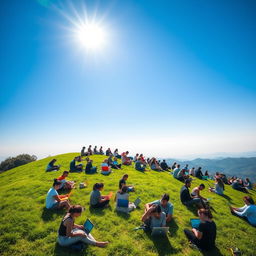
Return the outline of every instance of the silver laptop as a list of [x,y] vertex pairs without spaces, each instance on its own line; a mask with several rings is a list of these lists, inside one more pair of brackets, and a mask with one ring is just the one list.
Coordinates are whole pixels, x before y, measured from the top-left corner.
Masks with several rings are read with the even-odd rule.
[[154,236],[166,236],[169,230],[169,227],[155,227],[151,229],[153,230],[152,231],[151,235]]

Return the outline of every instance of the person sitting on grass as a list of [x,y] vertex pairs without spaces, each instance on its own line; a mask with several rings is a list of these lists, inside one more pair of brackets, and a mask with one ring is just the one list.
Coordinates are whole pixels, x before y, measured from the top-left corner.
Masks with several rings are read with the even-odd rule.
[[97,183],[93,185],[93,190],[90,195],[90,206],[93,208],[99,208],[108,207],[109,205],[110,199],[109,201],[109,196],[102,196],[100,192],[101,191],[103,190],[104,186],[104,184],[102,183]]
[[173,214],[173,203],[172,205],[169,201],[169,194],[164,194],[160,200],[156,200],[150,203],[147,203],[145,206],[145,212],[147,212],[152,205],[159,205],[161,207],[161,211],[165,213],[166,217],[166,222],[170,222],[172,218]]
[[112,155],[111,149],[109,147],[106,151],[106,156],[108,156]]
[[54,165],[57,160],[56,159],[52,159],[47,166],[46,171],[47,172],[54,171],[58,171],[60,169],[60,165]]
[[215,180],[215,188],[210,188],[209,191],[212,192],[217,193],[215,194],[223,195],[224,193],[224,184],[220,177],[217,177]]
[[140,157],[139,157],[137,161],[135,163],[135,169],[139,171],[143,171],[143,172],[148,170],[144,169],[146,168],[146,166],[143,161],[142,161]]
[[84,146],[81,151],[81,157],[86,156],[89,154],[86,152],[85,151],[86,147]]
[[92,245],[100,247],[104,247],[110,242],[100,242],[95,240],[93,236],[89,233],[89,234],[85,233],[83,225],[79,225],[74,223],[75,219],[76,218],[81,216],[83,210],[82,206],[78,205],[74,205],[72,206],[71,206],[68,212],[62,220],[58,231],[58,238],[57,240],[60,246],[68,246],[81,242]]
[[99,154],[99,150],[98,152],[97,147],[96,145],[93,150],[94,155],[95,154]]
[[198,214],[200,221],[198,228],[192,228],[192,230],[184,229],[184,232],[186,236],[192,245],[197,247],[199,249],[207,251],[211,250],[215,248],[216,232],[217,228],[215,222],[211,219],[213,219],[213,217],[209,209],[200,209],[199,211],[198,209]]
[[201,191],[205,189],[205,185],[204,184],[200,184],[200,185],[196,187],[192,190],[191,195],[193,198],[199,198],[203,200],[203,201],[207,201],[207,199],[201,196],[200,193]]
[[117,158],[115,157],[113,161],[112,159],[113,155],[110,155],[108,159],[108,164],[111,168],[116,169],[121,169],[121,165],[123,164],[118,164]]
[[136,205],[135,207],[134,203],[130,202],[129,203],[128,208],[127,210],[125,207],[122,207],[118,206],[118,200],[121,199],[130,201],[129,200],[128,186],[127,188],[127,186],[123,186],[116,194],[115,198],[116,206],[116,210],[119,211],[129,212],[135,209]]
[[195,172],[195,177],[199,178],[200,179],[204,178],[203,177],[202,169],[200,166]]
[[128,188],[128,192],[134,192],[135,190],[134,186],[130,185],[127,185],[126,182],[128,178],[128,174],[124,174],[122,178],[119,182],[119,189],[121,190],[123,186],[127,186]]
[[124,165],[131,165],[132,164],[132,160],[131,160],[129,156],[128,158],[128,153],[130,152],[127,151],[125,152],[123,152],[121,156],[123,166]]
[[162,170],[167,171],[169,170],[167,169],[170,169],[165,160],[163,160],[160,165],[162,169]]
[[70,163],[70,172],[82,172],[83,166],[84,165],[80,164],[76,165],[76,161],[77,161],[82,157],[75,157]]
[[178,179],[178,175],[181,169],[180,168],[180,164],[177,164],[175,169],[174,169],[172,174],[175,179]]
[[192,167],[189,171],[189,175],[194,176],[195,176],[195,167]]
[[119,159],[121,159],[121,155],[119,155],[118,150],[119,149],[115,149],[114,154],[113,153],[114,157],[115,157]]
[[186,176],[186,171],[187,170],[183,169],[179,171],[177,175],[177,179],[182,182],[183,182],[190,177],[187,175]]
[[162,213],[161,206],[159,205],[152,205],[144,214],[141,219],[147,229],[151,229],[155,227],[165,227],[166,225],[166,215],[163,211]]
[[139,155],[140,161],[141,161],[143,165],[147,166],[147,162],[144,157],[143,154],[141,154]]
[[46,201],[46,208],[49,209],[65,208],[68,209],[70,208],[70,204],[68,199],[63,199],[68,197],[68,195],[59,195],[57,191],[58,190],[59,190],[62,183],[56,179],[54,179],[53,185],[49,190],[47,194]]
[[133,159],[134,163],[135,162],[138,160],[139,156],[138,152]]
[[171,167],[171,168],[173,171],[176,167],[177,169],[177,163],[175,161]]
[[69,171],[64,171],[62,175],[57,178],[57,180],[61,182],[60,190],[61,189],[69,190],[74,188],[74,186],[75,182],[73,181],[67,181],[66,178],[68,177],[69,173]]
[[199,198],[195,198],[191,197],[189,190],[189,189],[191,186],[191,179],[187,179],[186,181],[185,179],[185,183],[184,185],[181,189],[180,194],[180,199],[183,205],[190,206],[195,205],[201,208],[202,208],[201,199]]
[[256,206],[254,201],[250,196],[246,196],[242,198],[245,204],[243,207],[239,208],[232,207],[230,206],[231,213],[235,215],[244,219],[250,223],[251,225],[256,227]]
[[99,150],[99,154],[102,155],[104,155],[103,147],[101,146]]
[[89,154],[87,155],[93,155],[92,145],[89,145],[87,153]]
[[106,175],[108,175],[112,172],[110,166],[108,164],[108,159],[106,159],[102,162],[101,167],[101,174]]
[[88,174],[93,174],[97,172],[97,167],[92,165],[93,161],[93,160],[88,159],[87,162],[85,169],[85,173]]
[[157,159],[153,157],[150,161],[149,165],[152,170],[161,171],[162,171],[162,169],[157,160],[155,160]]
[[251,190],[253,190],[253,183],[248,179],[250,178],[246,178],[244,184],[245,188]]
[[244,185],[243,186],[243,182],[242,179],[237,179],[231,184],[233,185],[231,185],[233,189],[246,193],[248,193],[248,192]]

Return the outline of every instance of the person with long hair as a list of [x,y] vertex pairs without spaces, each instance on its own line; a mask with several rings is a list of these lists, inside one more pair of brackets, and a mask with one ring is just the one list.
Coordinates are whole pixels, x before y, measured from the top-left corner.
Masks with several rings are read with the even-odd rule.
[[256,206],[254,201],[251,196],[246,196],[242,198],[245,204],[243,207],[239,208],[237,208],[230,206],[230,209],[233,214],[244,219],[250,223],[251,225],[256,226]]
[[209,209],[200,209],[199,211],[198,209],[198,214],[200,221],[200,225],[196,228],[192,228],[192,230],[184,229],[184,232],[189,241],[200,249],[207,250],[211,250],[215,248],[216,232],[217,230],[215,222],[213,221],[213,217]]
[[210,188],[209,191],[212,192],[216,193],[220,195],[223,195],[224,193],[224,184],[220,177],[216,177],[215,182],[215,186],[214,188]]
[[90,206],[94,208],[101,208],[106,207],[109,205],[110,199],[109,201],[109,196],[105,196],[100,193],[103,189],[104,188],[104,184],[102,183],[97,183],[93,185],[93,190],[90,195]]
[[46,208],[49,209],[53,209],[60,208],[64,207],[64,208],[68,209],[70,208],[70,204],[68,199],[68,195],[59,195],[57,191],[58,190],[60,189],[62,183],[56,179],[54,179],[53,185],[49,190],[47,194],[46,201]]
[[74,205],[70,207],[68,212],[62,220],[58,231],[58,240],[57,238],[58,243],[62,246],[69,246],[78,242],[82,242],[86,244],[94,245],[100,247],[105,247],[110,242],[102,242],[96,241],[94,237],[89,233],[89,234],[85,233],[83,225],[79,225],[74,222],[76,218],[81,216],[83,210],[82,206],[78,205]]

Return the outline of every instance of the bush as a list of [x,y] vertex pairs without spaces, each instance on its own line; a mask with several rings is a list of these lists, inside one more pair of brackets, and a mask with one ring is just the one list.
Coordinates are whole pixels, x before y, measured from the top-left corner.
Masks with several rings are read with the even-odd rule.
[[0,172],[3,172],[10,169],[26,164],[37,160],[37,157],[34,155],[25,154],[21,154],[15,157],[10,157],[1,162],[0,167]]

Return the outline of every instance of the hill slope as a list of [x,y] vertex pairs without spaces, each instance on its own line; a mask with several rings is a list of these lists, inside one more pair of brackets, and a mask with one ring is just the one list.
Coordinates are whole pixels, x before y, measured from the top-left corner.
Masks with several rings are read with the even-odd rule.
[[[50,211],[45,209],[45,200],[46,194],[52,184],[52,180],[69,167],[69,162],[77,153],[54,156],[62,166],[61,171],[48,173],[45,172],[45,167],[52,157],[27,164],[8,171],[0,175],[1,185],[0,198],[1,202],[0,215],[1,220],[0,227],[0,254],[4,256],[15,255],[23,256],[36,255],[40,256],[51,255],[65,256],[70,255],[123,255],[149,256],[158,255],[201,255],[201,253],[188,248],[188,243],[183,233],[183,228],[190,228],[189,219],[195,216],[195,211],[188,209],[181,204],[179,198],[179,193],[182,183],[176,180],[168,173],[158,173],[153,171],[144,174],[136,171],[133,167],[125,167],[121,170],[117,170],[109,176],[104,176],[100,174],[89,175],[81,174],[70,174],[69,179],[74,180],[78,183],[87,180],[89,185],[87,189],[75,189],[71,198],[73,204],[80,204],[86,208],[82,215],[76,222],[82,224],[88,216],[96,226],[92,233],[96,239],[110,241],[109,247],[103,249],[90,246],[81,254],[73,253],[69,249],[59,247],[56,242],[57,232],[60,223],[65,211]],[[227,201],[238,206],[242,204],[243,193],[236,191],[226,186],[226,197],[221,197],[204,190],[202,194],[206,197],[212,197],[211,204],[215,210],[214,217],[218,230],[217,239],[217,246],[219,250],[208,255],[230,255],[228,248],[236,246],[240,248],[245,255],[255,255],[256,249],[256,242],[255,229],[242,220],[231,215],[227,205]],[[114,210],[114,201],[111,202],[111,209],[89,211],[89,196],[94,182],[105,182],[105,188],[104,193],[117,190],[119,180],[124,173],[129,173],[129,183],[135,185],[137,191],[130,195],[131,202],[139,196],[142,200],[141,207],[133,212],[128,216],[124,214],[117,214]],[[174,205],[174,219],[170,225],[170,234],[167,239],[154,239],[141,230],[133,231],[133,228],[141,224],[140,219],[144,211],[144,204],[159,198],[165,192],[169,193],[171,201]],[[94,163],[99,166],[105,156],[92,156]],[[193,187],[202,182],[198,180],[193,180]],[[254,200],[256,194],[253,192]]]

